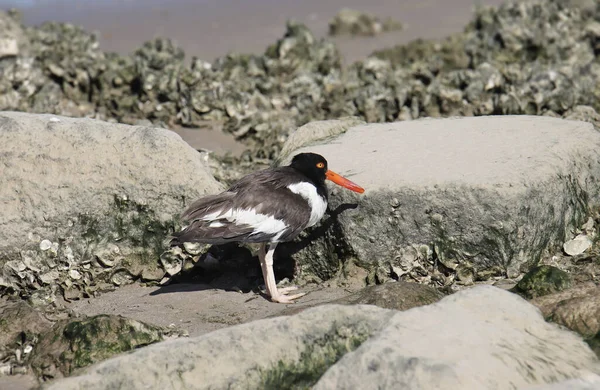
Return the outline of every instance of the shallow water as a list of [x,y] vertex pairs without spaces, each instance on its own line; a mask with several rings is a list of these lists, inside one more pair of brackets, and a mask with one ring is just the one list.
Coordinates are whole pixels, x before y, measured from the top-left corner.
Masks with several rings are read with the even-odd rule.
[[24,22],[29,25],[35,25],[49,20],[71,22],[99,32],[102,49],[126,53],[140,46],[143,42],[156,36],[170,37],[183,47],[188,57],[195,56],[207,60],[212,60],[229,52],[260,53],[284,34],[286,20],[292,18],[305,23],[319,36],[326,36],[329,21],[343,6],[372,13],[382,18],[391,17],[403,23],[407,27],[402,31],[384,34],[374,38],[334,38],[347,62],[363,58],[375,50],[420,38],[439,38],[461,30],[471,17],[475,4],[498,5],[502,0],[309,0],[92,0],[0,0],[0,8],[7,9],[16,5],[24,12]]

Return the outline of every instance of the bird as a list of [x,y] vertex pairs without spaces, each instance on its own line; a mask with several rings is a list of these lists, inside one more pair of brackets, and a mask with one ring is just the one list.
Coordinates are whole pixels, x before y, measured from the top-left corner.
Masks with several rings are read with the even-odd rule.
[[248,174],[234,183],[226,190],[218,194],[205,196],[193,202],[181,215],[182,222],[187,225],[180,231],[173,234],[171,245],[182,245],[186,242],[219,245],[233,242],[244,243],[260,243],[258,254],[267,294],[271,301],[279,303],[292,303],[305,293],[289,295],[296,287],[277,288],[273,268],[274,251],[279,243],[293,240],[305,229],[315,225],[325,214],[328,202],[327,180],[360,194],[364,193],[364,189],[346,178],[328,169],[328,161],[322,156],[315,153],[299,153],[293,157],[289,165],[265,169]]

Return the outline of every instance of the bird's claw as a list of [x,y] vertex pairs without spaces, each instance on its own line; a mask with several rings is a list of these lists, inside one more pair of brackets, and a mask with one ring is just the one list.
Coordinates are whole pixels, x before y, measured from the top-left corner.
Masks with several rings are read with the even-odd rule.
[[282,303],[287,304],[296,303],[293,301],[307,294],[305,293],[300,293],[292,295],[287,295],[288,292],[292,291],[297,290],[298,287],[292,286],[290,287],[285,287],[277,290],[277,295],[271,296],[271,301],[278,303]]

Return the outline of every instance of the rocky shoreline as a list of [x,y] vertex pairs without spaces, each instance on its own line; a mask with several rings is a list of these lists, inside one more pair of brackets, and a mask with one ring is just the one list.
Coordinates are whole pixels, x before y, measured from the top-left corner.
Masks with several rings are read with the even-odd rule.
[[[48,388],[107,387],[95,370],[108,370],[120,379],[120,359],[157,359],[150,351],[186,345],[228,345],[262,320],[266,327],[296,326],[301,344],[286,352],[283,335],[264,362],[238,355],[245,368],[234,373],[250,387],[347,386],[359,360],[377,355],[383,346],[380,334],[405,325],[430,310],[459,311],[470,319],[469,306],[485,298],[503,308],[522,307],[513,319],[536,328],[548,355],[534,356],[514,345],[502,352],[507,359],[543,359],[541,364],[522,370],[490,360],[489,365],[512,374],[473,379],[470,372],[452,369],[452,359],[469,362],[467,355],[449,353],[438,363],[416,346],[412,352],[388,351],[401,366],[387,366],[373,382],[383,385],[390,370],[407,379],[415,369],[436,372],[427,379],[471,388],[540,385],[573,378],[593,383],[600,372],[599,251],[600,202],[598,145],[600,65],[597,61],[600,9],[581,1],[537,0],[478,9],[464,32],[438,42],[419,41],[384,51],[346,67],[332,42],[315,38],[305,26],[290,21],[285,35],[262,55],[232,54],[210,63],[194,59],[189,66],[182,51],[166,38],[154,39],[129,56],[100,52],[96,37],[72,25],[52,23],[24,28],[17,13],[0,14],[0,153],[2,157],[0,197],[5,205],[0,225],[0,376],[33,373]],[[294,242],[280,246],[276,277],[314,290],[314,299],[292,308],[275,309],[266,301],[249,310],[246,303],[258,296],[261,277],[251,246],[166,248],[164,238],[179,226],[178,214],[191,199],[217,191],[248,171],[287,162],[294,153],[310,149],[322,153],[342,171],[368,188],[364,199],[333,191],[328,218]],[[207,300],[186,316],[223,332],[191,335],[184,325],[165,326],[133,312],[101,313],[76,304],[85,300],[91,305],[112,290],[140,282],[159,290],[191,282],[227,297],[231,311],[217,311],[206,292],[199,295]],[[239,156],[222,156],[193,149],[167,128],[208,126],[232,134],[247,150]],[[474,343],[492,354],[505,339],[492,331],[513,333],[528,343],[535,343],[499,316],[491,328],[475,315],[473,332],[487,332],[488,338]],[[349,316],[357,320],[327,324],[317,330],[301,325],[315,316]],[[196,368],[212,357],[191,355],[183,371],[200,381],[207,377]],[[93,365],[133,348],[140,351],[97,365]],[[232,386],[224,370],[225,379],[214,378],[217,388]],[[424,359],[423,367],[410,363],[415,356]],[[577,336],[542,319],[570,328]],[[472,343],[442,338],[438,342]],[[403,342],[419,336],[406,333]],[[52,381],[73,374],[73,380]],[[377,305],[388,310],[357,305]],[[439,322],[451,317],[439,314]]]
[[[151,122],[155,126],[201,127],[215,122],[249,147],[248,157],[274,158],[292,130],[311,121],[355,115],[371,123],[431,117],[518,114],[596,118],[598,95],[596,88],[599,71],[595,59],[596,42],[600,33],[595,20],[595,9],[576,1],[553,0],[509,3],[497,8],[479,8],[462,33],[439,42],[416,42],[379,53],[345,68],[335,46],[326,40],[316,39],[305,26],[290,22],[284,37],[266,49],[264,55],[232,54],[210,63],[196,59],[186,65],[183,52],[168,39],[160,38],[149,42],[129,56],[101,52],[95,36],[73,25],[52,23],[26,28],[20,24],[18,14],[2,15],[2,24],[6,32],[0,55],[3,69],[1,109],[86,117],[131,124]],[[590,106],[595,109],[581,113],[577,106]]]

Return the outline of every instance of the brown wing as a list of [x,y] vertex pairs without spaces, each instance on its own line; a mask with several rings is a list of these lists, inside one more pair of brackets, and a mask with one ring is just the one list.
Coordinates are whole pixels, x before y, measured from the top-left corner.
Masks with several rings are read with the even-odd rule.
[[[221,194],[204,197],[194,202],[182,215],[182,219],[189,221],[189,225],[180,232],[174,234],[172,244],[176,245],[185,242],[196,242],[212,244],[222,244],[230,242],[252,242],[285,241],[295,238],[308,224],[310,213],[310,207],[302,197],[288,190],[287,185],[298,179],[296,171],[283,167],[256,172],[244,177]],[[248,219],[247,214],[243,215],[237,210],[251,210],[260,217],[272,217],[281,228],[276,232],[271,231],[265,232],[264,225],[254,223]]]

